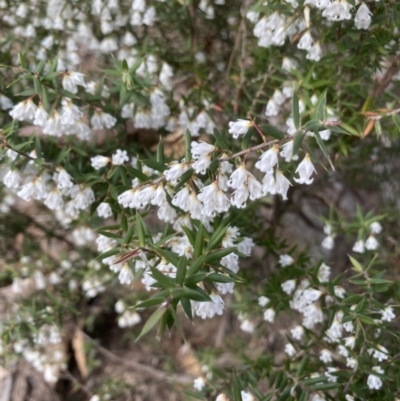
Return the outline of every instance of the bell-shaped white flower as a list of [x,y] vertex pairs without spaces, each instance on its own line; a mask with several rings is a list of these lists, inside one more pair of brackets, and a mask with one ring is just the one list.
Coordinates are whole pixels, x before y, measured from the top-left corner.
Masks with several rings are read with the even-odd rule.
[[317,173],[311,161],[310,157],[307,153],[305,157],[303,160],[298,166],[295,172],[299,174],[299,179],[294,178],[294,179],[297,183],[310,185],[313,181],[314,180],[310,178],[313,172]]
[[273,170],[278,161],[278,156],[279,148],[277,145],[273,145],[270,149],[262,154],[259,159],[260,160],[255,163],[255,167],[259,169],[261,171],[265,173],[267,173]]
[[309,30],[307,30],[302,36],[298,43],[297,48],[308,51],[310,51],[313,45],[313,39]]
[[369,27],[371,23],[371,16],[372,14],[367,5],[366,5],[363,1],[358,9],[354,19],[355,25],[357,29],[362,29],[367,30]]
[[237,138],[241,135],[245,135],[250,127],[252,126],[252,122],[248,120],[239,119],[235,122],[229,122],[229,128],[228,132],[234,137],[232,138]]

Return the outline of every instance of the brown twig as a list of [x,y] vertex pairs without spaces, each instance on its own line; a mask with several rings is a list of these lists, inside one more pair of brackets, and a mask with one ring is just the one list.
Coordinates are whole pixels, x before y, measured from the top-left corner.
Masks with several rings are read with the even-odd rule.
[[148,376],[148,377],[162,381],[184,385],[193,384],[193,379],[190,375],[180,374],[168,373],[137,362],[120,357],[116,355],[100,345],[93,339],[85,333],[83,333],[84,337],[89,341],[96,346],[98,352],[111,361],[116,363],[121,364],[136,371]]
[[219,161],[228,161],[242,155],[250,153],[250,152],[258,150],[266,147],[274,143],[278,142],[280,141],[276,139],[274,140],[257,145],[253,147],[246,149],[234,154],[231,156],[223,158],[220,158]]

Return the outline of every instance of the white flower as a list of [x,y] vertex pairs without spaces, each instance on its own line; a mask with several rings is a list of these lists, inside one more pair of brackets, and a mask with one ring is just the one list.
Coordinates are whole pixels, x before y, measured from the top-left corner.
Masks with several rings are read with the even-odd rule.
[[373,350],[373,357],[377,359],[378,359],[379,362],[381,362],[388,359],[388,356],[389,352],[386,348],[381,345],[378,345],[376,350]]
[[313,45],[313,40],[311,34],[309,30],[307,30],[302,36],[298,43],[297,48],[308,51],[310,51]]
[[266,310],[263,315],[264,320],[268,322],[273,323],[275,318],[275,312],[273,308],[270,308]]
[[286,162],[290,162],[292,160],[297,160],[298,158],[298,156],[297,155],[293,155],[293,148],[294,140],[291,140],[287,142],[282,146],[282,149],[280,153],[279,152],[280,156],[284,158]]
[[192,166],[196,173],[204,175],[205,174],[208,167],[210,166],[211,162],[211,155],[206,155],[208,156],[204,156],[195,161]]
[[294,260],[290,255],[286,254],[284,255],[280,255],[279,259],[279,263],[282,267],[286,267],[294,264]]
[[33,102],[31,98],[21,102],[14,106],[12,110],[9,113],[12,118],[21,121],[25,120],[30,122],[30,121],[34,120],[37,109],[37,107]]
[[54,188],[53,190],[49,192],[44,202],[44,203],[49,209],[54,210],[58,210],[62,208],[64,204],[62,197],[58,189]]
[[331,21],[350,20],[352,16],[351,15],[350,10],[352,6],[344,0],[335,0],[329,4],[322,13],[322,15]]
[[57,174],[55,174],[54,179],[57,184],[57,187],[60,189],[70,188],[74,185],[71,181],[71,176],[67,173],[65,169],[61,168],[57,168]]
[[255,400],[252,394],[248,392],[242,391],[241,392],[242,401],[255,401]]
[[262,154],[257,162],[255,163],[255,167],[259,169],[261,171],[265,173],[267,173],[271,171],[277,163],[278,161],[278,155],[279,149],[277,145],[273,145],[270,149]]
[[292,337],[296,340],[301,341],[303,337],[304,333],[304,328],[301,326],[299,325],[290,330]]
[[334,238],[332,236],[328,236],[326,237],[325,237],[321,244],[322,247],[328,250],[332,250],[334,246]]
[[345,395],[346,401],[355,401],[355,398],[352,396],[347,394]]
[[195,142],[194,140],[191,144],[191,151],[193,159],[197,160],[198,159],[207,156],[213,152],[214,152],[215,148],[214,146],[209,144],[205,142]]
[[99,217],[107,218],[112,216],[112,210],[109,204],[104,202],[103,202],[101,203],[100,203],[96,210]]
[[318,42],[314,44],[308,52],[306,56],[307,59],[318,62],[321,58],[322,52],[319,42]]
[[351,369],[355,370],[357,368],[358,364],[357,360],[354,358],[346,358],[346,366],[350,368]]
[[20,186],[21,180],[21,176],[18,170],[14,169],[16,170],[9,170],[5,176],[4,175],[3,181],[4,185],[8,188],[17,188]]
[[272,97],[268,102],[266,108],[265,115],[268,116],[266,117],[277,116],[279,112],[279,108],[277,104],[274,101]]
[[381,233],[383,228],[379,222],[372,222],[369,227],[371,234],[379,234]]
[[203,206],[202,214],[205,216],[211,217],[215,215],[216,212],[221,213],[225,212],[229,209],[230,205],[228,199],[224,193],[218,187],[217,183],[214,182],[209,185],[203,188],[198,195],[197,198],[202,202]]
[[264,296],[260,296],[258,299],[258,303],[260,307],[264,307],[270,302],[269,298],[268,298]]
[[366,241],[365,244],[365,248],[368,250],[375,250],[379,247],[379,243],[373,235],[370,235]]
[[328,282],[331,272],[331,268],[324,263],[323,262],[319,268],[317,275],[319,282],[323,283],[324,282]]
[[124,163],[129,161],[129,158],[126,150],[117,149],[116,153],[112,155],[112,164],[115,165],[123,165]]
[[64,72],[62,84],[64,89],[74,94],[76,94],[78,90],[76,85],[79,85],[83,87],[87,87],[86,86],[84,79],[84,74],[76,72],[70,71]]
[[313,172],[317,173],[311,161],[309,154],[306,154],[305,158],[303,160],[298,166],[295,173],[299,173],[299,179],[294,178],[294,179],[297,183],[310,185],[313,181],[314,180],[310,178]]
[[372,14],[367,5],[366,5],[363,1],[358,9],[354,19],[355,25],[357,29],[364,29],[364,30],[368,29],[371,23],[371,16]]
[[286,354],[290,357],[294,356],[296,354],[296,350],[294,346],[290,343],[287,343],[284,350]]
[[324,349],[320,351],[320,356],[319,358],[324,364],[332,362],[332,354],[329,350],[325,349]]
[[229,128],[228,132],[232,135],[233,135],[233,138],[237,138],[241,135],[245,135],[250,127],[252,126],[252,122],[247,120],[239,119],[235,122],[229,122]]
[[289,72],[289,73],[297,68],[297,65],[296,61],[288,57],[283,57],[282,66],[282,70]]
[[188,170],[188,166],[184,163],[177,163],[179,164],[174,164],[167,170],[164,173],[165,176],[167,181],[171,182],[172,184],[176,185],[179,179],[183,174],[184,172]]
[[125,263],[120,271],[119,276],[120,277],[118,277],[121,284],[125,284],[130,285],[133,281],[134,276],[133,275],[132,271],[127,263]]
[[383,315],[382,316],[381,320],[389,322],[396,318],[395,314],[393,313],[393,309],[390,305],[383,310],[379,312]]
[[343,357],[347,358],[349,354],[349,352],[346,348],[346,347],[342,345],[338,345],[338,351],[339,355],[343,356]]
[[349,336],[351,337],[348,337],[344,339],[345,343],[345,346],[351,349],[353,349],[355,345],[356,339],[354,336]]
[[224,310],[224,303],[221,297],[216,294],[210,295],[212,302],[193,302],[192,300],[192,305],[197,316],[201,317],[202,319],[211,318],[217,315],[222,315]]
[[44,126],[47,122],[49,116],[48,114],[41,104],[39,104],[39,106],[36,111],[34,119],[33,124],[39,126]]
[[203,377],[199,377],[195,379],[193,385],[194,389],[198,391],[202,391],[202,390],[205,386],[206,385],[205,381]]
[[289,295],[292,294],[296,287],[296,280],[287,280],[281,284],[281,287],[284,292]]
[[132,327],[137,324],[141,322],[141,318],[139,314],[137,312],[133,312],[129,310],[126,310],[118,319],[118,326],[121,328]]
[[104,167],[110,162],[110,158],[104,156],[98,155],[96,156],[91,158],[91,164],[94,169],[99,170],[99,169]]
[[253,246],[254,248],[254,243],[252,239],[253,238],[245,237],[242,241],[237,244],[237,247],[238,251],[246,255],[246,256],[250,256]]
[[[374,375],[375,374],[371,374],[368,376],[367,383],[368,387],[372,390],[379,390],[382,386],[382,381],[379,377]],[[380,367],[378,366],[376,366],[372,368],[373,371],[380,374],[384,374],[384,370]]]
[[254,323],[247,319],[246,319],[244,320],[243,320],[240,326],[240,329],[244,332],[249,333],[253,333],[255,329],[255,327]]
[[333,375],[330,373],[338,371],[338,369],[333,367],[328,367],[326,373],[325,371],[325,376],[328,377],[328,382],[331,382],[336,383],[338,378],[336,375]]
[[[336,297],[340,298],[344,298],[346,292],[344,288],[340,286],[334,286],[334,293],[336,296]],[[347,322],[350,323],[352,322]]]
[[357,240],[352,249],[353,252],[360,253],[364,253],[365,251],[365,244],[363,240]]

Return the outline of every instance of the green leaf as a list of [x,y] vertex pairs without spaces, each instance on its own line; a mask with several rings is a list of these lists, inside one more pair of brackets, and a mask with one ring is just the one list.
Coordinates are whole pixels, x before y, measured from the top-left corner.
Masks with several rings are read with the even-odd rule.
[[325,146],[324,142],[321,137],[318,130],[314,130],[314,134],[318,144],[320,148],[324,154],[330,164],[333,171],[335,171],[335,169],[332,162],[327,150]]
[[176,266],[179,264],[179,257],[176,253],[166,250],[157,247],[153,247],[153,248],[156,252],[158,254],[165,259],[170,263]]
[[232,373],[233,394],[234,400],[235,401],[242,401],[241,390],[242,390],[239,382],[237,378],[235,373]]
[[209,273],[202,272],[204,273],[197,273],[193,274],[186,278],[184,284],[188,286],[192,286],[197,284],[205,279]]
[[192,311],[192,307],[189,299],[184,297],[181,297],[180,300],[180,302],[185,313],[190,320],[193,320]]
[[187,271],[187,266],[186,268],[187,262],[186,257],[184,256],[182,256],[179,261],[177,268],[176,278],[176,282],[178,285],[182,285],[185,279]]
[[215,273],[210,273],[212,274],[207,275],[207,280],[211,281],[212,282],[227,283],[231,283],[235,281],[230,277],[227,275]]
[[126,165],[124,166],[131,175],[143,182],[150,180],[148,179],[150,178],[139,170],[132,167],[128,165]]
[[20,66],[21,66],[23,70],[24,69],[26,68],[26,62],[25,53],[21,52],[19,52],[19,58]]
[[123,211],[121,214],[121,219],[120,221],[122,230],[125,232],[127,231],[128,227],[127,222],[127,218],[125,213]]
[[341,122],[340,124],[340,128],[341,127],[352,135],[359,137],[363,136],[362,135],[362,134],[352,127],[346,123]]
[[102,260],[111,256],[115,255],[120,252],[120,249],[115,247],[111,249],[103,253],[102,253],[95,258],[95,260]]
[[192,177],[194,173],[194,169],[190,168],[183,174],[179,180],[178,184],[174,187],[174,192],[178,192],[187,182]]
[[42,92],[42,86],[38,78],[35,75],[33,82],[34,80],[34,86],[36,91],[39,96],[41,96]]
[[219,226],[212,235],[209,241],[206,249],[209,251],[214,249],[219,246],[223,238],[226,234],[226,232],[230,225],[230,223],[229,223],[225,225],[221,224]]
[[306,355],[302,360],[302,361],[298,368],[296,373],[296,377],[298,377],[298,378],[302,376],[306,367],[308,366],[310,358],[309,355]]
[[221,249],[219,250],[213,251],[207,255],[206,256],[206,262],[211,262],[222,259],[225,256],[229,255],[229,254],[234,252],[237,251],[237,247],[230,247],[228,248]]
[[154,312],[147,321],[144,326],[140,334],[136,340],[135,339],[135,343],[137,341],[151,330],[162,317],[166,312],[167,310],[168,309],[163,306],[162,306]]
[[188,228],[184,225],[180,226],[186,235],[190,243],[194,248],[195,245],[195,238],[193,232]]
[[256,130],[255,129],[252,125],[248,130],[246,134],[244,136],[241,143],[241,148],[243,149],[247,149],[251,140],[252,137]]
[[187,275],[190,276],[198,272],[202,267],[203,266],[208,255],[207,254],[203,254],[193,262],[188,270],[188,271]]
[[302,128],[302,130],[307,131],[311,130],[313,131],[315,129],[319,129],[321,126],[320,122],[316,120],[309,120]]
[[297,154],[300,148],[302,143],[305,136],[305,135],[304,131],[301,130],[296,133],[293,144],[293,150],[292,152],[293,156]]
[[295,91],[293,94],[292,101],[292,110],[294,125],[296,129],[299,129],[300,125],[300,121],[299,104],[299,100],[297,95]]
[[275,139],[281,140],[282,139],[286,136],[283,132],[272,126],[263,124],[259,126],[262,132],[269,136],[270,136]]
[[164,302],[166,298],[164,297],[160,297],[159,294],[155,294],[155,296],[148,299],[139,303],[134,306],[135,309],[145,308],[158,305]]
[[218,146],[219,147],[223,149],[230,149],[230,146],[228,142],[219,132],[215,127],[213,131],[213,132],[217,142]]
[[174,279],[172,279],[166,275],[164,275],[161,271],[156,268],[154,268],[150,267],[152,277],[163,287],[166,288],[172,288],[175,284],[173,280]]
[[164,147],[162,139],[160,137],[159,143],[157,149],[157,162],[163,165],[164,165]]
[[353,257],[349,255],[349,258],[353,266],[355,271],[360,272],[364,271],[363,270],[363,269],[360,263],[355,259]]
[[197,259],[202,255],[204,242],[204,238],[203,234],[204,228],[202,224],[200,222],[195,240],[194,247],[194,255],[195,259]]
[[179,299],[183,297],[189,299],[199,302],[210,302],[211,300],[210,296],[203,290],[199,287],[195,286],[197,287],[190,288],[186,287],[176,288],[171,291],[171,296],[175,299]]
[[45,60],[41,60],[36,69],[36,72],[39,76],[42,73],[45,65]]
[[145,245],[145,230],[144,223],[139,213],[137,213],[136,216],[136,228],[140,247],[144,247]]
[[187,163],[191,161],[191,134],[188,128],[185,133],[185,162]]
[[[126,232],[126,233],[123,239],[123,244],[129,244],[135,231],[135,225],[132,224]],[[117,237],[120,238],[120,236]]]
[[315,120],[320,121],[324,120],[325,109],[326,103],[326,97],[327,91],[325,90],[322,94],[318,100],[316,107]]
[[[157,171],[162,172],[168,169],[169,168],[165,165],[154,160],[148,159],[146,160],[142,160],[143,163],[147,166]],[[146,175],[147,179],[149,178]]]

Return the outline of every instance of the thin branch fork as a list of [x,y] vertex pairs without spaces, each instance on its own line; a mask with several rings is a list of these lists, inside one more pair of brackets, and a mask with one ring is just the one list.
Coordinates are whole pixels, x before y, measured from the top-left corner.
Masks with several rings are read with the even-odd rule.
[[116,355],[105,348],[97,344],[96,341],[89,336],[85,333],[83,333],[84,338],[96,346],[98,352],[109,360],[119,364],[123,364],[124,366],[147,376],[150,378],[155,379],[162,381],[183,385],[188,385],[193,383],[193,379],[191,376],[184,374],[180,374],[168,373],[140,363],[130,360],[125,359]]

